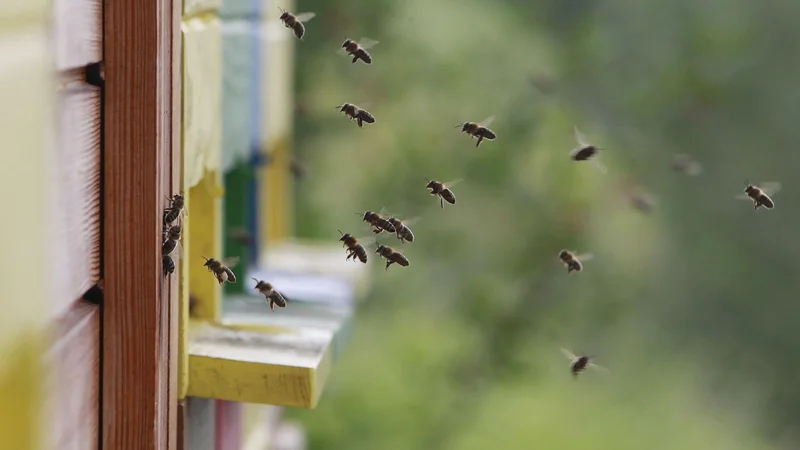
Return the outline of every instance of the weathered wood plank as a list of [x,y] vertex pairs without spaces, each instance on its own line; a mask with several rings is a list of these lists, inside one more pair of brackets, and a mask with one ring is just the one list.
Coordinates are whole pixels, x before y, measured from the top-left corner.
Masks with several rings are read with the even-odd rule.
[[53,0],[53,37],[57,70],[64,70],[79,67],[102,59],[103,44],[102,39],[102,0]]
[[176,340],[171,329],[177,325],[177,315],[172,313],[169,284],[162,278],[160,244],[165,197],[173,193],[170,184],[174,148],[172,111],[179,106],[173,104],[174,72],[173,61],[173,5],[171,0],[145,0],[138,2],[118,2],[106,0],[104,4],[105,75],[104,262],[105,300],[104,311],[102,448],[167,449],[176,446],[177,385],[176,366],[172,360],[177,357]]
[[68,312],[58,320],[57,335],[49,353],[50,366],[56,375],[53,385],[54,389],[53,403],[55,416],[52,425],[50,437],[55,448],[98,449],[100,362],[100,306],[81,300],[71,306]]
[[194,323],[190,332],[190,378],[189,395],[194,396],[242,402],[314,408],[318,402],[333,360],[333,346],[335,332],[328,329],[298,328],[285,333],[277,332],[275,326],[266,326],[261,329],[237,329],[226,326]]
[[59,92],[58,139],[55,154],[55,184],[53,188],[53,221],[59,225],[51,228],[54,232],[52,265],[53,281],[59,295],[54,299],[57,303],[53,315],[61,315],[85,292],[100,279],[100,187],[101,171],[100,162],[101,128],[100,89],[86,84],[78,84]]

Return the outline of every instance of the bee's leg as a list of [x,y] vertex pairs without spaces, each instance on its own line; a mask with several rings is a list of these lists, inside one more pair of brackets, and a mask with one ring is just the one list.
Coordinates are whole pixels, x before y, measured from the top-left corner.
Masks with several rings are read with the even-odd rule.
[[358,125],[361,129],[362,125],[362,120],[360,116],[357,120],[358,124]]
[[388,271],[389,266],[393,263],[391,261],[387,261],[385,269],[385,271]]
[[353,65],[354,64],[358,61],[359,57],[356,53],[352,60]]
[[274,307],[275,303],[273,300],[270,300],[270,308],[273,312],[274,311]]
[[483,135],[480,135],[478,138],[478,140],[476,144],[476,148],[477,146],[478,148],[481,143],[483,139]]
[[440,196],[440,206],[443,210],[443,197]]

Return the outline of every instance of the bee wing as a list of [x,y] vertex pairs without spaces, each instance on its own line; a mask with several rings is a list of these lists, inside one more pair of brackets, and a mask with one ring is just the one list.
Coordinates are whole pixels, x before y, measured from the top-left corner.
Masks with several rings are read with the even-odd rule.
[[168,255],[172,257],[175,261],[176,260],[182,259],[183,253],[183,249],[181,243],[178,241],[173,249]]
[[417,216],[407,220],[401,220],[404,225],[408,227],[415,224],[421,220],[422,218],[421,216]]
[[578,357],[568,350],[564,348],[561,348],[560,350],[565,357],[571,361],[578,359]]
[[368,49],[378,44],[380,42],[366,37],[362,37],[359,41],[357,41],[359,46],[363,49]]
[[578,126],[574,126],[574,136],[576,140],[581,147],[585,147],[590,145],[587,138],[586,137],[577,127]]
[[702,173],[703,169],[702,164],[696,161],[691,161],[688,166],[686,170],[686,173],[691,176],[698,176]]
[[220,261],[223,265],[229,267],[227,268],[232,268],[239,264],[240,258],[238,257],[227,257],[229,258],[224,258]]
[[496,117],[494,115],[489,117],[478,123],[482,126],[487,127],[494,121]]
[[304,12],[306,13],[302,13],[295,15],[296,20],[302,22],[306,22],[310,20],[316,16],[317,15],[313,12]]
[[602,366],[598,365],[594,363],[589,363],[588,366],[590,368],[601,371],[606,373],[610,373],[610,370]]
[[777,194],[781,189],[781,184],[778,182],[762,182],[759,187],[766,195],[771,196]]
[[591,160],[593,164],[601,173],[606,174],[607,172],[607,168],[597,159],[595,158]]
[[590,253],[585,253],[587,254],[578,254],[573,257],[577,259],[582,262],[588,261],[594,258],[594,255]]
[[450,188],[464,180],[462,179],[458,179],[444,183],[442,183],[446,188]]
[[746,194],[739,194],[735,196],[732,198],[739,200],[751,200],[749,196]]

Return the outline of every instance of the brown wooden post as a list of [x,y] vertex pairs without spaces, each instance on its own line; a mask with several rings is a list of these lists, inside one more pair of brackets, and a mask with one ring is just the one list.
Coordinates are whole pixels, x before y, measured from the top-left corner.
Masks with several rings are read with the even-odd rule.
[[163,208],[173,191],[175,152],[181,152],[174,129],[180,122],[176,91],[180,92],[180,78],[174,73],[181,68],[175,66],[176,34],[173,0],[104,1],[105,114],[104,181],[104,236],[103,245],[105,293],[103,311],[102,449],[174,449],[177,444],[177,338],[175,332],[177,325],[175,279],[162,277],[160,246]]

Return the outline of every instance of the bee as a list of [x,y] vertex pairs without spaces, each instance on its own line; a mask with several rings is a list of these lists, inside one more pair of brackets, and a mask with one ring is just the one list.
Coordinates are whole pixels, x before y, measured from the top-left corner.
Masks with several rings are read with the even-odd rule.
[[232,227],[228,229],[227,234],[228,237],[238,243],[244,246],[251,247],[255,245],[255,237],[247,228],[243,227]]
[[752,200],[754,205],[754,210],[756,210],[762,206],[768,209],[774,208],[775,204],[770,196],[774,195],[781,190],[781,184],[777,182],[763,182],[760,187],[753,185],[746,181],[745,184],[744,194],[740,194],[735,198],[746,200]]
[[575,148],[570,154],[570,158],[575,161],[584,161],[591,160],[595,166],[599,170],[604,173],[607,171],[605,167],[595,159],[593,159],[597,154],[601,148],[589,143],[586,137],[578,130],[577,125],[574,128],[574,136],[580,147]]
[[656,205],[656,201],[655,197],[641,186],[628,185],[622,187],[622,194],[633,208],[643,213],[648,214],[652,212]]
[[489,129],[488,126],[493,122],[495,117],[493,115],[481,122],[466,122],[460,125],[457,125],[455,128],[461,127],[461,131],[470,135],[471,139],[477,136],[478,140],[475,147],[478,147],[484,139],[493,140],[497,137],[496,133]]
[[305,33],[305,27],[303,23],[312,19],[316,14],[312,12],[308,12],[295,15],[286,11],[281,9],[282,15],[281,13],[280,19],[286,28],[291,28],[298,39],[301,41]]
[[189,216],[188,211],[185,205],[185,197],[180,194],[176,194],[171,198],[167,198],[170,203],[169,207],[164,209],[164,224],[168,225],[172,223],[177,219],[182,216]]
[[391,264],[396,263],[403,267],[407,267],[410,263],[408,259],[404,255],[390,247],[383,245],[379,245],[376,249],[375,253],[380,255],[382,257],[387,261],[385,270],[389,271],[388,270]]
[[350,120],[356,119],[359,127],[362,127],[364,122],[371,124],[375,123],[375,119],[373,115],[364,109],[361,108],[354,104],[348,103],[343,104],[335,107],[338,109],[350,118]]
[[363,221],[368,223],[371,227],[374,234],[379,234],[385,231],[389,233],[395,233],[396,231],[395,227],[390,221],[383,217],[383,212],[379,214],[372,211],[366,211],[363,216]]
[[275,305],[282,308],[287,306],[287,301],[281,293],[274,289],[270,283],[254,278],[250,278],[257,282],[255,289],[259,291],[269,301],[271,310],[275,311],[273,310]]
[[372,64],[372,57],[366,50],[379,43],[377,41],[367,38],[361,38],[359,42],[347,38],[342,45],[340,51],[340,53],[353,56],[352,63],[354,64],[360,59],[367,64]]
[[674,171],[691,176],[699,176],[702,172],[702,165],[697,161],[693,159],[688,155],[684,154],[678,154],[674,156],[673,163],[672,167]]
[[219,285],[223,285],[224,282],[235,283],[236,281],[236,277],[234,273],[230,268],[235,266],[239,261],[239,257],[226,258],[221,261],[211,258],[207,258],[201,257],[206,260],[204,267],[207,267],[209,271],[214,273]]
[[414,235],[409,226],[417,222],[421,218],[417,217],[412,219],[403,221],[393,216],[387,220],[394,226],[397,238],[403,243],[408,242],[414,242]]
[[573,252],[566,250],[560,250],[558,258],[564,263],[568,270],[568,274],[571,274],[572,271],[582,271],[583,267],[582,262],[590,260],[593,258],[593,254],[587,254],[577,255]]
[[175,225],[164,231],[162,246],[162,255],[180,254],[181,248],[179,241],[181,239],[182,231],[182,225]]
[[606,368],[593,363],[590,361],[595,357],[589,356],[577,356],[568,350],[561,347],[561,352],[566,358],[570,360],[570,371],[575,379],[582,372],[589,368],[597,369],[606,372],[610,372]]
[[447,183],[443,183],[433,180],[427,180],[426,189],[430,189],[430,195],[440,197],[440,205],[442,209],[445,201],[452,205],[456,204],[456,198],[451,188],[463,179],[458,179]]
[[175,272],[175,263],[171,256],[163,253],[162,258],[163,276],[165,277]]
[[359,243],[357,239],[348,233],[342,233],[339,229],[341,236],[340,240],[347,249],[347,256],[346,260],[350,260],[352,258],[355,262],[357,257],[362,263],[367,263],[367,253],[364,247]]

